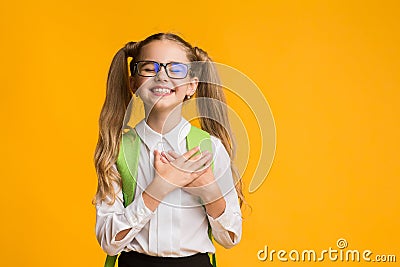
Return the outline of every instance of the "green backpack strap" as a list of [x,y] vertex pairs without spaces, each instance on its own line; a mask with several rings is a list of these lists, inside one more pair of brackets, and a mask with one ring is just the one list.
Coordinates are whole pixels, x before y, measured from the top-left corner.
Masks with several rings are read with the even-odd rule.
[[125,207],[132,203],[135,193],[139,159],[140,151],[140,147],[141,141],[135,130],[132,129],[126,133],[122,137],[122,142],[120,152],[118,156],[117,163],[117,169],[121,176],[122,180],[122,190],[124,201],[124,205]]
[[[124,201],[124,205],[125,207],[132,203],[135,193],[140,150],[141,141],[136,132],[132,128],[128,132],[122,135],[122,140],[117,160],[117,168],[122,180],[122,190]],[[212,152],[212,145],[210,135],[208,132],[191,125],[191,129],[187,137],[187,149],[189,150],[199,145],[202,152],[206,150]],[[118,255],[112,256],[107,255],[104,267],[114,267],[118,257]],[[216,267],[216,258],[215,254],[210,254],[210,260],[212,263],[213,267]],[[208,234],[212,241],[212,231],[209,223]],[[214,164],[212,162],[212,169],[214,168]]]
[[[136,182],[138,166],[140,151],[140,147],[141,141],[136,132],[132,128],[128,132],[122,135],[122,140],[116,164],[119,173],[122,179],[122,190],[124,203],[124,207],[125,207],[132,203],[135,194],[136,186]],[[112,256],[107,255],[104,267],[114,267],[118,257],[118,255]]]
[[[187,137],[187,150],[189,150],[197,146],[200,146],[200,151],[204,151],[209,150],[207,151],[212,152],[212,145],[211,138],[209,133],[201,129],[191,125],[191,129]],[[217,267],[216,261],[216,257],[215,253],[213,254],[209,254],[211,263],[212,263],[213,267]],[[210,223],[208,223],[208,234],[211,241],[213,241],[212,233],[212,229],[211,228]],[[211,166],[213,170],[214,168],[214,164],[212,161]]]
[[[206,150],[212,153],[212,146],[211,137],[209,133],[205,131],[194,126],[191,126],[191,129],[187,137],[187,150],[193,149],[194,147],[199,146],[200,146],[200,151],[206,151]],[[212,170],[214,170],[214,162],[212,162],[211,165]]]
[[104,266],[105,267],[114,267],[117,259],[118,257],[117,255],[113,256],[107,255],[106,260]]

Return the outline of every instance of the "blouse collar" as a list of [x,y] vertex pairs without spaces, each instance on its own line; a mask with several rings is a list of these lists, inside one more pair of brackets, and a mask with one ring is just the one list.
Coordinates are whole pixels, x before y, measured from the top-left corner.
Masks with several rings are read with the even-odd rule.
[[187,120],[182,117],[179,123],[175,127],[165,134],[161,134],[153,130],[147,123],[144,119],[139,122],[135,127],[137,133],[141,139],[143,143],[147,146],[150,151],[156,150],[163,150],[163,143],[168,141],[169,146],[175,151],[180,154],[184,153],[184,151],[180,151],[180,147],[179,145],[186,137],[190,131],[191,125]]

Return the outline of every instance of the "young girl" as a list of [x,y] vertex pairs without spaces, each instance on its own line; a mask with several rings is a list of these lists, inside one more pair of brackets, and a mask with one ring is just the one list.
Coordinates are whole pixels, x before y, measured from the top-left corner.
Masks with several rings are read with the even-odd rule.
[[[118,259],[119,266],[211,266],[208,253],[215,253],[215,248],[208,235],[208,228],[211,227],[213,239],[227,249],[239,243],[242,231],[242,224],[240,206],[242,200],[241,185],[232,163],[234,155],[234,141],[230,134],[230,128],[225,105],[198,103],[201,128],[211,134],[212,153],[206,151],[199,154],[199,146],[187,151],[187,136],[192,126],[182,116],[182,103],[193,97],[200,99],[210,99],[220,103],[225,103],[225,96],[219,84],[219,78],[206,52],[197,47],[193,47],[177,35],[166,33],[160,33],[151,36],[140,42],[130,42],[117,52],[112,62],[108,76],[106,97],[99,120],[100,130],[95,156],[95,164],[98,177],[98,186],[95,200],[96,208],[96,236],[103,250],[109,255],[121,254]],[[137,184],[133,202],[125,208],[123,204],[121,177],[115,164],[118,155],[123,131],[124,117],[131,99],[139,96],[144,104],[145,118],[136,125],[134,129],[141,141],[139,159],[137,170]],[[201,72],[196,72],[195,62],[205,63]],[[132,58],[130,65],[130,77],[128,69],[128,57]],[[213,169],[209,164],[213,160]]]

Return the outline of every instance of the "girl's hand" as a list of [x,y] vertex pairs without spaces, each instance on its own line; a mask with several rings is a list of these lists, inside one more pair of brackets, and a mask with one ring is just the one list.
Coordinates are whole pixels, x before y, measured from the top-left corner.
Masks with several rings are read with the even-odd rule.
[[155,150],[154,164],[155,170],[155,179],[161,178],[170,184],[171,191],[178,187],[182,187],[190,183],[197,178],[207,170],[201,167],[210,162],[211,158],[211,153],[203,153],[202,155],[192,156],[197,153],[199,149],[197,146],[184,154],[176,157],[167,159],[164,152],[161,155],[159,151]]
[[[201,198],[204,204],[212,202],[222,197],[222,194],[218,185],[216,181],[210,165],[211,161],[209,161],[206,166],[206,167],[197,178],[193,179],[190,183],[186,184],[182,189],[191,194],[197,196]],[[163,152],[162,154],[163,160],[173,161],[172,162],[180,157],[180,155],[173,151],[169,151],[168,153]],[[211,155],[211,153],[207,151],[202,154]],[[202,155],[197,155],[193,158],[200,158]]]
[[154,158],[155,176],[152,182],[146,188],[142,195],[146,206],[153,211],[157,208],[160,203],[165,196],[177,188],[187,185],[207,171],[206,168],[201,169],[202,166],[209,164],[212,158],[210,153],[205,153],[201,155],[197,155],[193,157],[193,155],[197,153],[199,149],[198,147],[190,150],[181,156],[177,155],[177,157],[167,159],[165,153],[161,154],[156,149],[154,152]]

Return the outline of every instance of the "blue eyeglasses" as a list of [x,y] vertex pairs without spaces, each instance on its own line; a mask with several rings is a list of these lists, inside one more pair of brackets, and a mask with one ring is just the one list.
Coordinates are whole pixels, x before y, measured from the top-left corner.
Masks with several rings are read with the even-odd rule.
[[164,67],[166,73],[169,78],[176,79],[183,79],[187,77],[189,71],[189,67],[187,64],[178,62],[163,63],[159,63],[155,61],[138,61],[134,63],[134,73],[136,72],[139,76],[148,77],[155,77],[161,69],[161,67]]

